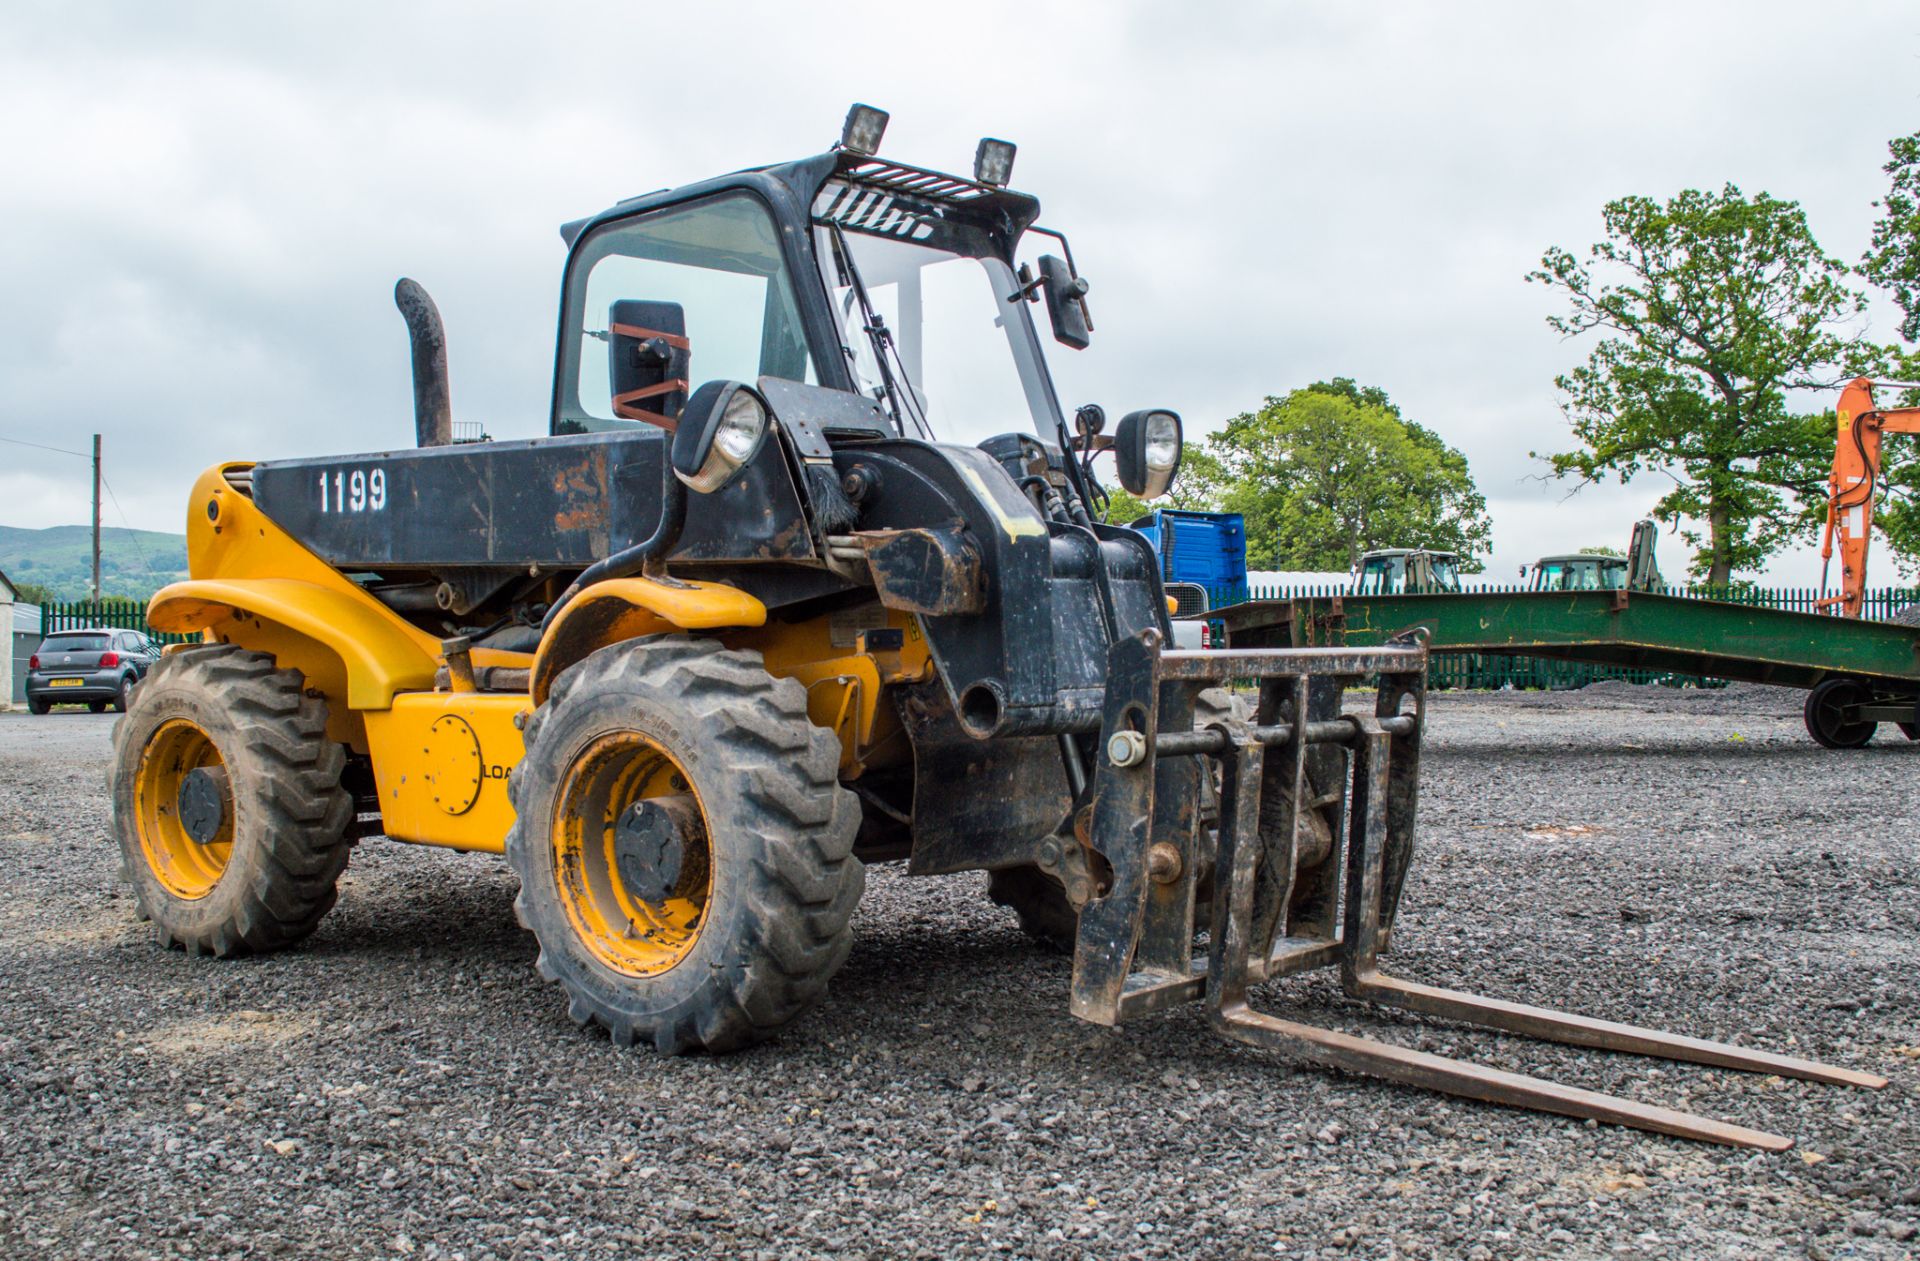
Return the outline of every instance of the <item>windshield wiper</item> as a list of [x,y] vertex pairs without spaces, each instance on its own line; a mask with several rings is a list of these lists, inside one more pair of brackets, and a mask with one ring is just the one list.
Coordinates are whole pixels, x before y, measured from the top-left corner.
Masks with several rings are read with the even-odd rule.
[[882,390],[898,431],[905,437],[909,418],[924,440],[934,441],[934,435],[919,406],[889,330],[873,307],[840,225],[830,220],[827,225],[834,245],[836,264],[849,285],[861,310],[863,328],[869,339],[882,383]]

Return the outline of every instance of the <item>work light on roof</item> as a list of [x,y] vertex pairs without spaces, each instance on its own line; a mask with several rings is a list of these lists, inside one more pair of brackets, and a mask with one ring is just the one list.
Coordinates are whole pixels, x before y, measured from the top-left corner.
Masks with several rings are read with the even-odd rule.
[[840,148],[862,156],[872,156],[878,152],[890,116],[888,112],[857,102],[850,109],[844,125]]
[[1009,182],[1017,146],[1011,142],[988,137],[981,139],[978,145],[974,162],[974,177],[977,182],[994,187],[1005,187]]

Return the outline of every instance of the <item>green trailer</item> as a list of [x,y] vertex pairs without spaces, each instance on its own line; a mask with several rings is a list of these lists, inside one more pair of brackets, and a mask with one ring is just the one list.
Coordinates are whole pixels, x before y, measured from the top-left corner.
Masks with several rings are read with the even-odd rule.
[[1855,748],[1869,743],[1881,723],[1894,723],[1910,739],[1920,739],[1920,625],[1800,612],[1709,599],[1623,590],[1560,592],[1484,592],[1318,597],[1255,601],[1216,612],[1234,648],[1328,645],[1374,646],[1417,626],[1426,629],[1432,651],[1548,658],[1809,689],[1804,715],[1809,733],[1824,747]]

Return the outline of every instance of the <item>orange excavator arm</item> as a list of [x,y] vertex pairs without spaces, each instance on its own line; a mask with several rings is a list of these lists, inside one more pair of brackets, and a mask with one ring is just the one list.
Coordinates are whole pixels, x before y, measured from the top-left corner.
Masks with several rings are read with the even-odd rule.
[[1858,617],[1863,610],[1874,497],[1880,485],[1882,438],[1885,433],[1920,433],[1920,407],[1876,409],[1873,392],[1875,384],[1909,388],[1905,383],[1874,382],[1862,376],[1845,385],[1837,409],[1837,443],[1829,487],[1829,508],[1822,550],[1823,565],[1822,588],[1826,586],[1826,571],[1838,539],[1842,565],[1841,595],[1820,600],[1821,607],[1841,604],[1844,615]]

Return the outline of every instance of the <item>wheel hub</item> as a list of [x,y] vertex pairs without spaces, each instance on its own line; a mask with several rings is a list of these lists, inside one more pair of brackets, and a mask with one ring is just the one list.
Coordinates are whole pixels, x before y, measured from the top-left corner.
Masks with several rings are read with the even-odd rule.
[[646,798],[633,802],[620,815],[615,825],[614,852],[617,875],[630,894],[644,902],[657,905],[666,902],[678,886],[684,868],[691,829],[698,826],[698,811],[690,795],[673,797]]
[[218,837],[227,818],[230,793],[225,768],[220,765],[194,768],[182,776],[177,799],[178,818],[189,839],[200,845],[210,844]]
[[134,772],[135,821],[142,853],[152,874],[168,895],[188,901],[204,897],[219,883],[231,856],[233,841],[233,805],[228,775],[220,752],[206,731],[188,719],[176,718],[162,723],[150,736]]

